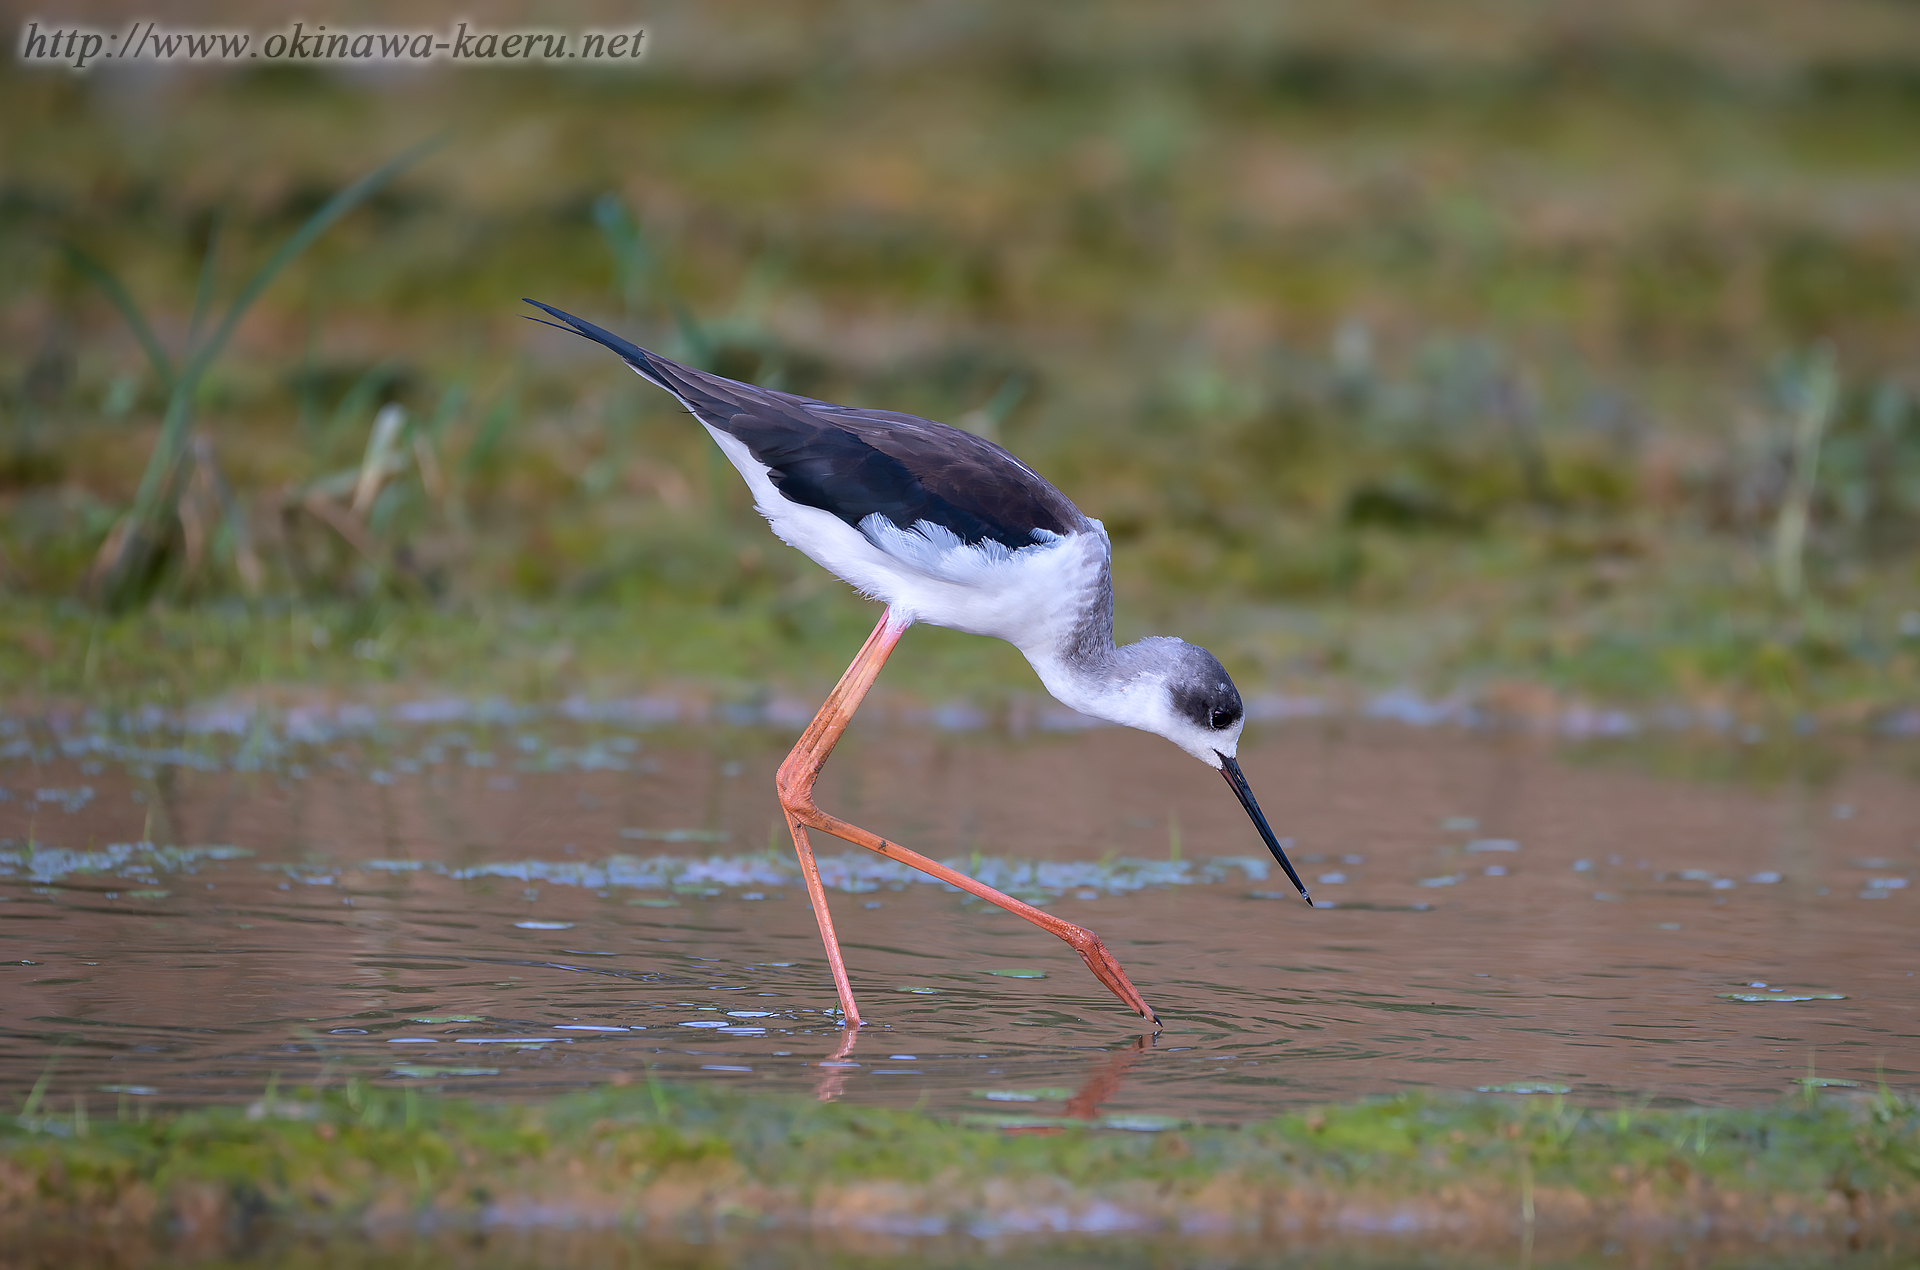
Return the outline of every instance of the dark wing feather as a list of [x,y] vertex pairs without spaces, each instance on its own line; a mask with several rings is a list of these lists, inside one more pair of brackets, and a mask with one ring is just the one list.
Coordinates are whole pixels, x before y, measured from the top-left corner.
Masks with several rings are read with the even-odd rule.
[[876,512],[903,530],[923,520],[942,526],[970,545],[991,539],[1015,550],[1035,544],[1034,529],[1062,535],[1083,528],[1087,521],[1070,500],[1001,447],[965,431],[907,414],[846,407],[741,383],[673,362],[560,310],[529,300],[573,331],[613,349],[640,375],[674,395],[704,422],[739,439],[770,471],[771,479],[785,499],[829,512],[854,527]]

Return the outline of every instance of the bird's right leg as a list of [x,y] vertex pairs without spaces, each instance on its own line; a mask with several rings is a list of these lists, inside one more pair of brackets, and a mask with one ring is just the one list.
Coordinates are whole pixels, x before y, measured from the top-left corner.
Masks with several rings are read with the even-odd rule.
[[813,807],[789,810],[789,817],[904,864],[972,894],[1030,922],[1063,940],[1080,955],[1090,971],[1124,1004],[1160,1029],[1161,1022],[1129,979],[1118,962],[1095,933],[1007,895],[931,859]]

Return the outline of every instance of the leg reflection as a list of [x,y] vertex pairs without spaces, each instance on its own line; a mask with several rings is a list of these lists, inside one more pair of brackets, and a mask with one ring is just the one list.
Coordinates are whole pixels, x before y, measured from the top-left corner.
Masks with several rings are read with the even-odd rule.
[[822,1102],[835,1100],[840,1096],[847,1081],[858,1065],[848,1061],[860,1034],[857,1028],[849,1026],[845,1031],[840,1044],[831,1056],[820,1064],[823,1073],[816,1086],[816,1098]]
[[1065,1113],[1068,1117],[1092,1120],[1096,1117],[1099,1107],[1117,1094],[1127,1072],[1150,1047],[1154,1038],[1142,1033],[1126,1048],[1110,1055],[1106,1061],[1091,1073],[1067,1104]]
[[[1091,1121],[1097,1118],[1099,1107],[1114,1097],[1123,1083],[1126,1073],[1153,1044],[1155,1035],[1143,1034],[1136,1037],[1130,1045],[1111,1054],[1088,1075],[1074,1095],[1066,1101],[1065,1117]],[[1009,1126],[1002,1131],[1009,1134],[1049,1135],[1064,1132],[1060,1126]]]
[[[1092,1121],[1097,1118],[1100,1107],[1117,1095],[1128,1071],[1154,1043],[1155,1035],[1141,1034],[1123,1049],[1112,1053],[1089,1074],[1065,1106],[1065,1117]],[[849,1027],[834,1052],[820,1064],[822,1072],[815,1089],[817,1099],[824,1102],[838,1100],[851,1075],[859,1066],[849,1060],[859,1038],[859,1032]],[[1059,1133],[1061,1129],[1051,1126],[1007,1128],[1008,1133]]]

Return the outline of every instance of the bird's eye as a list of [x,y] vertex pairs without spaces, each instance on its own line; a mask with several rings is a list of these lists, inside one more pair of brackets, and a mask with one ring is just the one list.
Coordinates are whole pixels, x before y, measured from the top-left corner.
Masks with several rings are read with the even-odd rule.
[[1232,712],[1224,708],[1216,707],[1210,713],[1210,725],[1213,730],[1220,730],[1225,728],[1233,722],[1234,716]]

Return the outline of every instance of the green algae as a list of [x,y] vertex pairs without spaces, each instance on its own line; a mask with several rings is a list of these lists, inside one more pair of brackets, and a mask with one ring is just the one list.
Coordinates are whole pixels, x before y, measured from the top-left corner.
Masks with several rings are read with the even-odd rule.
[[23,1234],[68,1221],[109,1229],[167,1230],[197,1211],[277,1227],[355,1232],[397,1222],[479,1227],[518,1215],[522,1223],[630,1226],[689,1223],[714,1232],[903,1221],[922,1231],[1021,1229],[1038,1197],[1067,1214],[1119,1207],[1138,1216],[1141,1229],[1257,1228],[1280,1208],[1307,1222],[1337,1206],[1419,1226],[1444,1214],[1447,1229],[1596,1231],[1687,1224],[1750,1237],[1835,1234],[1911,1241],[1920,1212],[1920,1107],[1887,1094],[1818,1094],[1759,1110],[1578,1107],[1561,1098],[1461,1099],[1415,1095],[1319,1108],[1234,1128],[1115,1122],[1110,1129],[1051,1117],[972,1127],[915,1113],[652,1084],[644,1088],[605,1087],[540,1103],[502,1104],[362,1085],[265,1097],[250,1107],[225,1106],[112,1118],[43,1102],[0,1124],[0,1228]]

